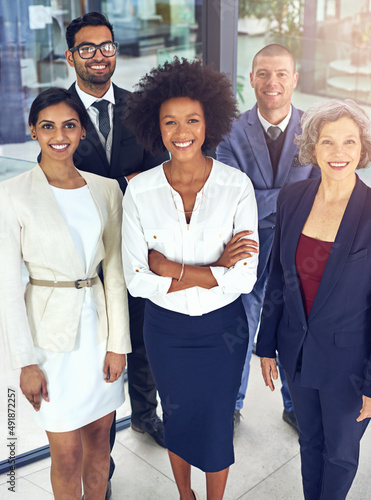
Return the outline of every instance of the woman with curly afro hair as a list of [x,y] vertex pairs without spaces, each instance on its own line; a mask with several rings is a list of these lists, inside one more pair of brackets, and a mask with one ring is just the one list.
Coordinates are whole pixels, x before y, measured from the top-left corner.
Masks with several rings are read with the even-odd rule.
[[250,292],[256,280],[257,258],[257,210],[253,187],[246,175],[205,155],[206,150],[214,148],[229,131],[237,110],[228,77],[197,61],[175,60],[153,70],[140,81],[137,90],[128,98],[125,121],[145,148],[153,152],[168,149],[171,159],[155,168],[138,175],[129,182],[124,199],[123,240],[123,258],[128,289],[132,295],[147,298],[144,329],[145,343],[150,364],[162,402],[166,444],[181,500],[193,500],[199,496],[191,488],[191,464],[206,472],[207,500],[223,499],[229,467],[234,462],[233,441],[233,413],[248,343],[248,329],[239,294]]

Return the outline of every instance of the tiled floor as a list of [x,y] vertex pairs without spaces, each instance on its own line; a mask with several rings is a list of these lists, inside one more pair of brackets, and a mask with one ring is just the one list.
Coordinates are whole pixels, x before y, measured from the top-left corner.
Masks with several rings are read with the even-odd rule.
[[[235,441],[236,462],[231,468],[224,500],[299,500],[303,498],[301,490],[299,449],[296,432],[281,420],[282,404],[279,389],[272,394],[265,387],[261,377],[258,358],[253,356],[251,368],[251,376],[241,423],[238,429]],[[160,498],[175,500],[179,498],[173,478],[166,451],[155,444],[152,438],[134,433],[130,428],[118,433],[113,453],[116,464],[116,470],[112,480],[113,495],[111,500],[153,500]],[[50,460],[48,459],[17,470],[15,493],[8,492],[7,476],[0,476],[0,500],[48,500],[53,498],[49,479],[50,469]],[[370,500],[371,480],[369,471],[371,456],[371,430],[367,431],[363,440],[358,474],[347,500]],[[193,486],[200,495],[202,500],[206,498],[204,476],[198,469],[192,469]]]

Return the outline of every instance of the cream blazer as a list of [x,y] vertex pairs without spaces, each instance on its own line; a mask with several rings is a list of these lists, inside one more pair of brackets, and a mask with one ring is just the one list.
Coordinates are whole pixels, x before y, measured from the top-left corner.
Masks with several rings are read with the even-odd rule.
[[122,267],[121,245],[122,194],[117,181],[86,172],[80,172],[87,184],[101,219],[101,231],[90,267],[85,271],[64,219],[58,207],[44,173],[38,164],[30,171],[0,183],[0,325],[2,333],[7,337],[13,367],[18,368],[37,363],[35,346],[58,352],[71,352],[74,348],[86,289],[41,287],[28,284],[25,292],[22,281],[21,268],[23,260],[30,276],[35,279],[68,281],[97,276],[97,266],[102,263],[105,288],[100,281],[93,286],[93,298],[98,314],[98,343],[107,338],[107,350],[119,353],[127,353],[131,351],[127,294]]

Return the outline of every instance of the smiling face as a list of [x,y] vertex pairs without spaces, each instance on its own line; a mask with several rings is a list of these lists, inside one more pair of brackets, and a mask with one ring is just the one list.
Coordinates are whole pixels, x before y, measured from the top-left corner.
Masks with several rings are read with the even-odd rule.
[[[94,57],[90,59],[82,59],[76,50],[73,53],[66,49],[65,56],[70,66],[75,68],[77,80],[79,87],[86,92],[95,95],[95,91],[98,87],[101,91],[100,96],[104,94],[109,87],[111,78],[116,66],[116,55],[112,57],[104,57],[100,50],[96,50]],[[104,26],[87,26],[80,29],[75,36],[75,47],[83,43],[92,43],[98,45],[105,42],[112,42],[112,36],[108,27]]]
[[184,162],[197,159],[197,157],[202,157],[202,146],[205,140],[206,124],[202,105],[199,101],[191,99],[187,97],[181,97],[168,100],[161,105],[159,114],[161,135],[164,145],[171,155],[172,159]]
[[355,171],[359,163],[362,152],[362,146],[359,128],[351,118],[343,117],[336,121],[325,123],[322,129],[318,140],[314,150],[314,155],[321,170],[322,177],[332,181],[341,181],[348,180],[353,183]]
[[287,55],[281,55],[279,56],[258,56],[254,63],[253,72],[250,73],[250,83],[255,92],[256,97],[259,110],[263,117],[272,124],[277,124],[286,117],[290,110],[292,92],[296,86],[299,74],[294,71],[294,63],[291,57]]
[[62,162],[65,164],[73,163],[73,154],[77,148],[81,139],[85,137],[85,131],[81,125],[77,112],[65,103],[61,102],[57,104],[52,105],[44,109],[39,113],[36,124],[30,126],[31,136],[39,142],[41,148],[42,156],[41,163],[52,162]]

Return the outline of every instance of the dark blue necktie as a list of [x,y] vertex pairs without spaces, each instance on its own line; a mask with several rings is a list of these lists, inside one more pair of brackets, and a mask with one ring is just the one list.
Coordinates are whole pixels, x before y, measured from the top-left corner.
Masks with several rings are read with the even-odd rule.
[[106,141],[110,131],[110,122],[109,118],[108,109],[109,102],[106,100],[100,100],[92,104],[99,112],[99,129]]

